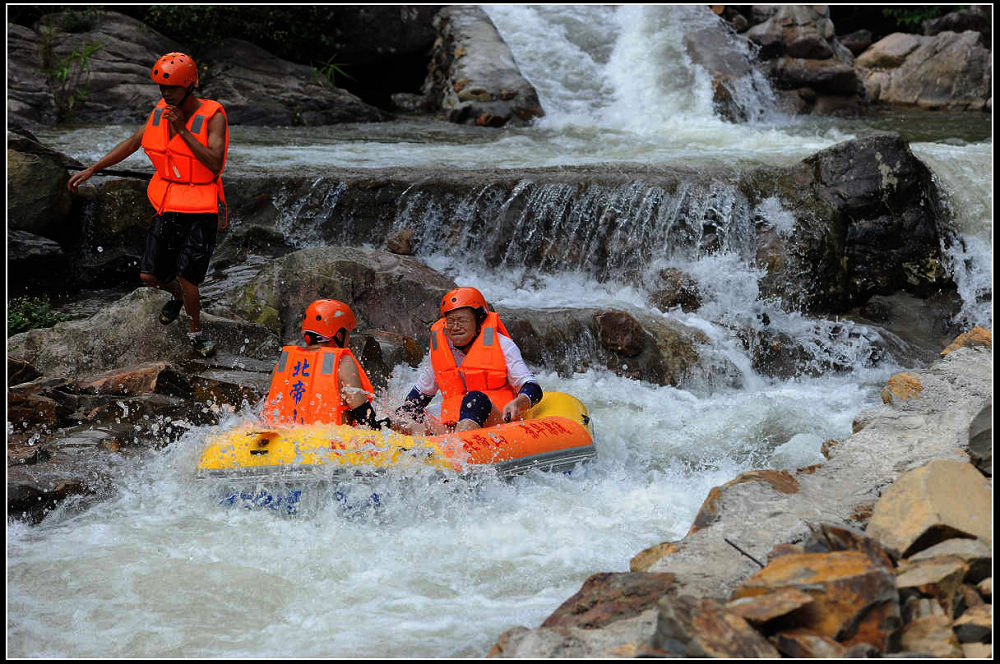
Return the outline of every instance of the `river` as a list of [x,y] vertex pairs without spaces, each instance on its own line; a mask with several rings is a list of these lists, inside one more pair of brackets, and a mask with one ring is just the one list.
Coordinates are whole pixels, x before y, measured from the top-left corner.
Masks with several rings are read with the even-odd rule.
[[[598,459],[565,476],[534,472],[504,482],[487,474],[443,483],[431,475],[387,476],[359,489],[380,494],[378,506],[338,498],[332,489],[316,489],[313,502],[297,516],[219,506],[211,489],[191,478],[203,435],[246,419],[250,412],[233,414],[217,427],[193,427],[162,451],[124,463],[116,496],[88,510],[58,509],[37,526],[7,522],[7,655],[18,657],[481,657],[512,625],[536,626],[595,572],[628,571],[629,558],[648,546],[683,537],[709,490],[752,468],[793,468],[821,462],[821,442],[847,437],[855,414],[877,403],[882,383],[901,367],[866,360],[881,331],[854,326],[856,334],[831,336],[832,322],[812,320],[758,299],[757,274],[739,255],[715,254],[674,261],[699,281],[705,305],[693,314],[651,310],[643,283],[568,270],[527,276],[525,267],[498,271],[442,254],[419,257],[463,284],[476,284],[494,305],[531,308],[612,306],[671,316],[706,332],[716,352],[741,371],[736,386],[705,380],[670,388],[630,380],[599,369],[562,377],[539,368],[544,389],[570,392],[588,404],[597,431]],[[953,231],[961,240],[947,251],[963,301],[963,322],[992,326],[992,137],[988,114],[887,113],[862,120],[786,117],[774,111],[758,85],[750,86],[755,120],[738,126],[713,118],[706,76],[670,46],[695,19],[689,7],[487,6],[527,78],[535,84],[548,115],[531,128],[490,130],[419,121],[306,129],[232,127],[230,169],[250,171],[278,164],[292,166],[504,168],[629,163],[690,166],[789,164],[841,141],[882,131],[898,131],[934,172],[954,212]],[[766,312],[775,328],[801,339],[816,358],[853,366],[851,371],[781,380],[759,376],[725,322],[754,320]],[[86,162],[95,160],[135,128],[112,126],[42,132],[41,140]],[[415,374],[410,368],[396,368],[387,400],[402,396]],[[121,167],[148,168],[138,154]]]

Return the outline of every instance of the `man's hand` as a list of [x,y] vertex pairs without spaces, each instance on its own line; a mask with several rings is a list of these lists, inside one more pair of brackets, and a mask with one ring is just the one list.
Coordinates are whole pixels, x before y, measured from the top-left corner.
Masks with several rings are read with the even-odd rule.
[[531,405],[530,399],[526,396],[521,394],[504,406],[502,413],[504,422],[510,422],[515,420],[522,419],[523,413],[530,409]]

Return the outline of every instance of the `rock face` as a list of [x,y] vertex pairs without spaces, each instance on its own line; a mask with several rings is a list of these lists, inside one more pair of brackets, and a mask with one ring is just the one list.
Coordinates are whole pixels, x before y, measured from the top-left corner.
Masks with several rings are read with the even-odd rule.
[[388,114],[364,103],[354,95],[333,85],[310,67],[281,60],[247,41],[236,39],[226,39],[204,53],[203,62],[208,68],[200,83],[201,96],[220,101],[226,110],[230,123],[236,125],[273,126],[311,126],[335,124],[345,122],[378,122],[390,119]]
[[857,58],[856,66],[867,93],[872,100],[888,104],[929,109],[966,110],[984,110],[992,96],[992,54],[979,32],[969,30],[964,32],[941,32],[931,36],[896,33],[888,36],[873,45]]
[[442,110],[452,122],[484,126],[525,125],[544,114],[533,86],[522,77],[509,49],[484,11],[476,6],[449,6],[439,12],[433,20],[439,36],[434,48],[429,74],[424,86],[424,93],[431,101],[431,106]]
[[298,340],[301,336],[301,315],[312,301],[320,297],[336,299],[349,303],[358,320],[359,329],[374,328],[426,341],[430,326],[439,318],[438,305],[443,294],[456,286],[454,282],[413,259],[379,250],[342,247],[317,247],[292,253],[270,263],[254,279],[230,298],[233,310],[248,319],[264,325],[283,340]]
[[[11,105],[16,124],[31,127],[72,116],[75,121],[96,124],[139,124],[145,121],[159,94],[149,76],[151,66],[161,54],[185,48],[135,19],[113,11],[104,11],[89,24],[67,32],[61,14],[50,15],[35,32],[21,26],[9,26],[8,33],[18,47],[16,58],[10,61]],[[201,62],[199,95],[219,101],[227,110],[231,124],[310,125],[355,121],[381,121],[389,115],[360,101],[356,96],[318,80],[310,67],[286,62],[243,40],[226,40],[207,52]],[[57,68],[75,51],[81,52],[88,47],[95,48],[87,68],[71,65],[72,85],[49,81],[42,85],[41,70]],[[47,95],[37,93],[39,88],[52,91]],[[70,109],[68,96],[76,94]]]

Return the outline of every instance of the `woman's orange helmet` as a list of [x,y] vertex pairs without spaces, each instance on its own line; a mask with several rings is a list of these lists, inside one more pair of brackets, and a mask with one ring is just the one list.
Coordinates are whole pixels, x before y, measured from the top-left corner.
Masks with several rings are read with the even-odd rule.
[[442,318],[447,312],[464,307],[471,307],[481,311],[484,315],[487,311],[487,306],[486,301],[482,294],[475,288],[471,287],[460,287],[448,292],[443,298],[441,302],[440,311]]
[[164,55],[159,58],[152,68],[151,77],[153,81],[159,84],[173,86],[188,87],[192,85],[197,86],[198,82],[198,72],[197,67],[193,59],[185,53],[173,52]]
[[343,329],[350,331],[356,328],[357,323],[356,318],[351,309],[345,303],[331,299],[319,299],[310,304],[305,313],[302,323],[302,333],[308,343],[317,343],[330,341]]

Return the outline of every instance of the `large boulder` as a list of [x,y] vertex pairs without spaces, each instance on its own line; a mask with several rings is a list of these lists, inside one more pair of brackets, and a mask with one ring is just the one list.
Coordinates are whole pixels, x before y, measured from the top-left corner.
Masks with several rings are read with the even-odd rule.
[[246,285],[229,296],[229,306],[240,315],[264,325],[286,342],[301,338],[301,316],[311,302],[320,298],[338,299],[348,304],[357,316],[359,330],[374,328],[426,341],[431,324],[439,318],[438,305],[442,296],[456,285],[453,281],[411,258],[369,248],[317,247],[298,251],[270,262]]
[[784,209],[794,211],[794,232],[765,225],[761,228],[757,259],[769,272],[761,283],[764,292],[780,298],[801,310],[841,312],[863,303],[874,294],[885,295],[902,290],[925,297],[947,286],[948,279],[941,254],[938,227],[944,213],[930,170],[913,155],[905,141],[894,135],[880,135],[839,144],[824,150],[787,169],[761,169],[743,180],[752,201],[759,195],[753,192],[776,192]]
[[[114,11],[105,11],[88,15],[84,22],[70,21],[66,12],[47,15],[35,28],[39,47],[32,51],[33,59],[18,48],[19,60],[15,75],[18,80],[30,78],[39,83],[37,72],[47,69],[64,69],[69,73],[64,79],[57,77],[47,81],[47,89],[51,95],[52,107],[36,95],[16,94],[15,100],[35,111],[38,121],[72,119],[78,122],[98,124],[137,124],[144,121],[158,96],[157,88],[150,78],[151,66],[162,53],[183,50],[180,44],[160,34],[137,20]],[[84,65],[72,59],[72,54],[79,53],[96,48]],[[29,36],[20,28],[18,33],[28,47]]]
[[229,38],[204,52],[201,63],[207,70],[200,81],[201,95],[222,102],[232,125],[309,126],[334,124],[344,122],[376,122],[390,119],[387,114],[363,102],[353,94],[335,87],[313,68],[285,61],[244,40]]
[[856,59],[856,68],[870,98],[880,103],[929,109],[966,110],[985,110],[992,94],[992,55],[979,32],[969,30],[961,33],[946,31],[930,36],[896,33],[889,35],[873,45]]
[[[138,289],[89,318],[59,323],[50,328],[33,329],[7,339],[8,356],[30,364],[47,377],[74,378],[149,361],[174,361],[194,358],[186,336],[186,317],[182,315],[180,323],[165,328],[158,320],[159,311],[170,296],[164,292],[144,287]],[[219,356],[236,355],[265,360],[272,360],[281,349],[277,337],[262,326],[247,322],[224,319],[202,312],[202,324],[206,334],[217,342]]]
[[429,98],[431,105],[444,111],[452,122],[484,126],[525,125],[544,114],[535,89],[521,74],[508,47],[492,22],[481,8],[469,4],[444,7],[433,19],[438,32],[429,73],[424,85],[424,94]]

